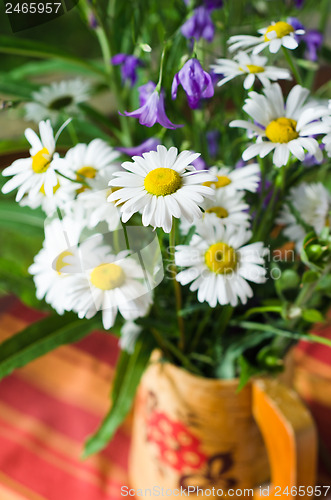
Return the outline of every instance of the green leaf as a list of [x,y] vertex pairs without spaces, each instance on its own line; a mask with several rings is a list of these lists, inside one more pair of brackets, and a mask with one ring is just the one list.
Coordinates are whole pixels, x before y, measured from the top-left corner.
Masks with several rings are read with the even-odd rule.
[[112,406],[101,425],[100,429],[86,442],[84,453],[84,458],[103,449],[108,444],[115,432],[127,415],[131,408],[140,379],[149,361],[151,352],[154,346],[150,332],[144,332],[138,337],[134,351],[131,355],[122,350],[117,366],[112,395]]
[[[23,137],[17,137],[19,138],[5,140],[1,140],[0,145],[0,154],[7,153],[16,153],[21,151],[23,152],[22,156],[24,156],[27,150],[27,142],[25,138]],[[0,179],[2,179],[5,181],[9,180],[2,177],[0,175]]]
[[83,59],[78,58],[71,54],[65,51],[53,46],[45,44],[40,41],[36,41],[3,35],[0,38],[0,52],[8,54],[19,55],[31,57],[50,59],[58,59],[67,61],[71,61],[80,66],[100,75],[105,76],[104,72],[96,65]]
[[316,71],[320,68],[319,67],[318,63],[308,60],[304,59],[296,58],[296,63],[301,67],[307,70],[312,71]]
[[[39,61],[33,61],[19,66],[10,71],[9,76],[15,79],[23,79],[28,77],[48,74],[49,73],[71,73],[75,72],[81,75],[84,74],[88,75],[95,74],[95,67],[92,68],[88,67],[82,67],[81,64],[71,60],[71,61],[52,59],[54,60]],[[102,71],[101,67],[98,66],[101,72]]]
[[[102,128],[90,122],[81,119],[77,117],[73,123],[75,131],[78,136],[80,141],[89,141],[97,137],[109,142],[110,138],[110,135],[106,133]],[[65,133],[61,135],[65,138]]]
[[95,317],[90,320],[80,320],[72,313],[68,313],[62,316],[52,316],[37,322],[29,326],[19,333],[3,342],[0,346],[0,379],[10,374],[16,369],[20,368],[35,359],[64,344],[71,343],[79,340],[95,329],[101,326],[100,319]]
[[207,312],[209,310],[209,306],[205,304],[195,303],[193,304],[188,306],[178,311],[178,316],[183,317],[189,316],[198,311],[203,311]]
[[264,371],[259,367],[253,365],[249,363],[247,359],[243,356],[242,355],[239,359],[240,374],[239,377],[239,384],[237,389],[237,393],[238,392],[244,388],[244,387],[249,381],[253,376],[261,373]]
[[190,243],[192,238],[196,231],[196,226],[194,225],[191,227],[190,227],[189,231],[185,237],[184,243],[182,244],[186,245],[190,245],[188,244]]
[[245,321],[240,321],[232,320],[232,325],[238,326],[245,329],[251,329],[259,331],[263,331],[265,335],[272,334],[278,335],[286,338],[290,338],[297,341],[302,340],[308,342],[314,342],[325,345],[331,348],[331,339],[313,334],[307,334],[299,332],[293,332],[286,330],[282,330],[278,328],[273,327],[270,325],[266,325],[258,323]]
[[242,335],[238,335],[237,340],[230,343],[221,359],[220,363],[216,370],[216,374],[217,378],[223,378],[228,379],[232,378],[236,376],[236,371],[238,359],[242,356],[244,352],[248,349],[256,347],[267,339],[274,337],[274,334],[271,332],[265,332],[263,336],[256,331],[254,332],[247,332]]
[[[97,110],[85,103],[80,103],[79,107],[91,120],[96,122],[105,127],[109,130],[111,130],[112,134],[121,142],[123,142],[123,136],[120,129],[109,120],[105,115],[101,113]],[[109,142],[110,137],[106,135],[106,140]],[[98,134],[100,137],[100,132]]]
[[41,87],[37,84],[33,84],[25,80],[11,78],[8,74],[4,73],[0,73],[0,93],[3,94],[12,96],[20,98],[26,100],[30,100],[32,92],[37,90]]
[[3,227],[11,229],[17,229],[20,233],[24,232],[30,235],[33,234],[39,236],[44,234],[44,222],[45,216],[42,211],[37,209],[33,210],[28,207],[20,207],[17,203],[10,201],[0,200],[0,227]]
[[313,323],[324,322],[325,319],[324,318],[320,311],[319,311],[315,309],[307,309],[302,312],[302,316],[305,321]]

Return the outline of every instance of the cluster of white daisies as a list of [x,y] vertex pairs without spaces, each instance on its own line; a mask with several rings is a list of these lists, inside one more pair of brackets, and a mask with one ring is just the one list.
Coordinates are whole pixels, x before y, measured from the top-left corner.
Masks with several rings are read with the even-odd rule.
[[[255,164],[237,170],[213,168],[209,171],[196,171],[192,164],[199,154],[184,151],[179,154],[176,148],[167,149],[163,146],[123,164],[118,163],[118,153],[98,138],[89,144],[79,144],[69,150],[63,158],[55,151],[56,141],[50,122],[40,122],[40,137],[29,128],[25,134],[31,145],[30,157],[16,161],[2,173],[13,177],[2,187],[5,194],[17,188],[16,200],[32,207],[41,206],[49,216],[46,220],[44,245],[28,271],[34,276],[38,299],[44,298],[60,314],[67,310],[75,311],[79,317],[91,318],[101,309],[104,327],[108,329],[113,326],[118,310],[127,322],[146,315],[152,302],[152,294],[145,271],[128,251],[114,252],[96,227],[102,221],[108,224],[108,231],[115,231],[121,221],[126,222],[133,214],[140,213],[144,226],[161,227],[166,232],[171,232],[174,217],[189,225],[196,224],[197,232],[189,246],[176,248],[177,265],[188,268],[178,274],[177,279],[183,284],[192,281],[191,290],[198,290],[198,299],[215,307],[217,302],[236,305],[239,299],[244,303],[252,292],[246,280],[264,282],[263,244],[245,245],[250,238],[248,206],[243,199],[243,190],[256,191],[259,181],[259,167]],[[50,213],[58,207],[62,208],[62,220]],[[192,251],[191,259],[183,259],[184,253]],[[94,230],[91,236],[86,236],[86,229]]]
[[[102,140],[96,139],[89,144],[77,144],[62,157],[56,150],[56,142],[67,121],[55,135],[50,120],[39,123],[39,136],[29,128],[24,133],[31,146],[30,157],[17,160],[2,173],[12,178],[3,186],[2,193],[8,193],[17,189],[16,201],[32,208],[41,207],[47,215],[44,244],[29,270],[34,277],[38,299],[44,298],[59,314],[73,310],[81,318],[90,318],[101,310],[104,328],[109,329],[114,325],[118,311],[126,321],[122,346],[131,349],[130,339],[139,334],[139,328],[132,321],[147,314],[154,299],[146,271],[128,250],[116,252],[98,229],[98,223],[105,223],[109,232],[114,232],[134,215],[139,213],[143,225],[162,229],[167,234],[173,230],[175,219],[180,219],[180,231],[184,236],[194,227],[194,233],[189,244],[176,246],[175,260],[179,270],[176,279],[183,286],[190,284],[190,291],[196,292],[199,302],[207,302],[210,306],[245,303],[254,294],[247,281],[259,284],[266,282],[265,249],[262,242],[249,243],[252,237],[250,208],[245,199],[246,192],[256,193],[260,183],[260,170],[258,164],[252,163],[238,169],[213,167],[206,171],[197,171],[192,164],[200,154],[187,151],[178,152],[174,146],[167,150],[163,145],[119,165],[119,153]],[[261,31],[258,37],[237,36],[230,39],[230,51],[246,48],[231,60],[219,59],[213,67],[214,71],[224,75],[220,85],[239,75],[245,75],[244,87],[249,90],[257,76],[263,86],[262,93],[250,92],[243,108],[253,121],[234,120],[229,126],[245,128],[257,140],[244,151],[243,160],[248,161],[257,156],[264,157],[272,152],[274,166],[281,167],[294,159],[303,161],[308,153],[319,163],[323,157],[322,142],[327,153],[331,157],[331,113],[329,107],[309,100],[309,91],[298,85],[292,88],[285,103],[279,84],[270,81],[291,78],[288,70],[266,65],[268,59],[256,55],[267,46],[274,53],[282,46],[293,50],[297,45],[294,35],[298,34],[289,23],[278,22]],[[276,222],[285,225],[284,235],[296,243],[299,251],[305,234],[305,223],[319,233],[330,221],[330,194],[321,184],[302,184],[292,189]],[[49,105],[49,96],[45,88],[38,97],[41,105]],[[84,101],[88,89],[79,89],[76,101]],[[56,86],[58,104],[64,105],[61,89]],[[54,215],[59,207],[63,215],[62,219]],[[300,222],[295,216],[292,207],[300,214]]]
[[248,147],[243,154],[243,159],[247,161],[257,156],[263,158],[274,150],[273,162],[278,168],[287,164],[291,155],[303,162],[306,153],[315,157],[317,162],[321,162],[322,156],[320,145],[314,136],[324,135],[327,151],[331,154],[330,109],[325,105],[309,100],[309,91],[297,84],[290,92],[285,103],[281,87],[272,81],[283,79],[291,80],[291,73],[286,69],[267,65],[267,58],[257,54],[268,47],[271,53],[277,53],[281,47],[288,49],[295,49],[298,45],[297,36],[305,34],[302,29],[297,30],[287,21],[276,22],[265,28],[259,30],[260,36],[238,35],[229,38],[229,52],[240,51],[231,59],[218,59],[212,67],[214,73],[224,75],[218,83],[219,87],[239,76],[244,76],[244,89],[251,89],[256,78],[260,81],[263,87],[263,94],[254,91],[250,91],[242,109],[250,116],[253,121],[235,120],[230,123],[230,127],[240,127],[246,129],[251,137],[256,137],[256,142]]

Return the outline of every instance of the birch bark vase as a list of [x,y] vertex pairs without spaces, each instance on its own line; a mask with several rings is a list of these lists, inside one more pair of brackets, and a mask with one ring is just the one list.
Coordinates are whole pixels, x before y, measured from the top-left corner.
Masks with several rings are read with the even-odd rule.
[[[198,487],[205,491],[204,495],[208,496],[208,490],[216,489],[210,496],[230,496],[229,490],[254,489],[254,498],[260,496],[259,484],[271,478],[269,497],[289,499],[296,496],[294,487],[301,486],[302,498],[308,497],[306,487],[314,486],[317,449],[315,428],[309,412],[293,391],[274,379],[257,379],[237,393],[238,380],[217,380],[197,377],[171,364],[158,362],[154,357],[143,377],[139,388],[135,406],[132,441],[129,463],[130,486],[135,489],[164,489],[164,496],[171,498],[177,496],[177,490],[184,489],[194,498],[198,493],[191,487]],[[289,494],[282,494],[287,486]]]

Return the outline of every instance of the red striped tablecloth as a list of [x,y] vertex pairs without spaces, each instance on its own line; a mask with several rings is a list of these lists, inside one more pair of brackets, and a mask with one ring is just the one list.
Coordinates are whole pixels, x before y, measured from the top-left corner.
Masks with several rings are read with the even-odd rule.
[[[84,461],[80,459],[84,439],[95,430],[108,409],[110,388],[118,352],[117,341],[113,336],[98,332],[94,333],[75,344],[61,347],[14,373],[0,382],[0,500],[119,500],[121,485],[127,485],[127,460],[130,435],[130,422],[125,423],[105,451]],[[29,309],[13,299],[4,301],[0,313],[0,341],[21,330],[26,325],[40,318],[41,314]]]

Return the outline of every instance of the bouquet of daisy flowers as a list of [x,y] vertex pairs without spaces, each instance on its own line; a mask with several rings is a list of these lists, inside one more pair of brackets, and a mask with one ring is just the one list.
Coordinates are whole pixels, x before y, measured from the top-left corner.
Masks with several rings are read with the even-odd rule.
[[[18,64],[0,77],[0,91],[6,95],[2,112],[37,123],[25,129],[25,139],[3,140],[2,153],[23,147],[29,150],[3,169],[0,223],[3,233],[0,260],[0,285],[2,292],[15,292],[26,304],[48,311],[46,317],[5,342],[0,349],[0,377],[62,344],[74,342],[98,328],[118,336],[121,350],[110,410],[98,432],[87,441],[87,455],[104,447],[129,411],[141,376],[154,349],[159,349],[162,358],[200,377],[226,379],[238,377],[242,388],[253,375],[280,373],[286,353],[298,340],[331,344],[327,339],[309,333],[313,323],[324,321],[331,298],[330,168],[331,146],[331,86],[327,80],[319,86],[314,85],[316,73],[331,53],[323,41],[329,2],[324,0],[316,20],[319,29],[304,27],[314,2],[283,1],[233,2],[226,0],[176,0],[173,5],[151,0],[139,8],[128,9],[121,1],[81,1],[77,9],[87,34],[99,42],[103,60],[81,57],[32,40],[0,36],[0,52],[43,58]],[[48,85],[36,83],[41,74],[56,71],[76,73],[76,77]],[[109,92],[100,105],[95,94]],[[114,99],[108,110],[109,95]]]

